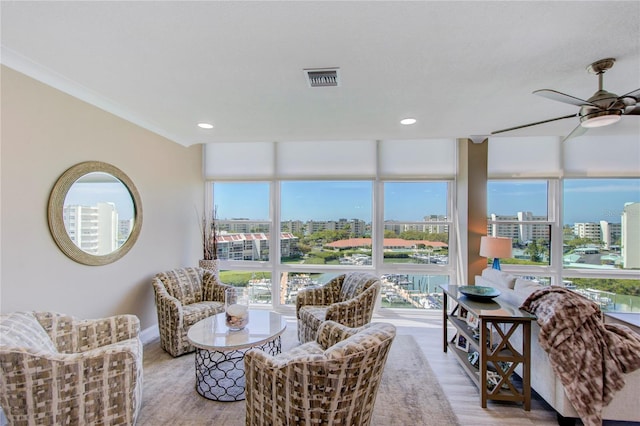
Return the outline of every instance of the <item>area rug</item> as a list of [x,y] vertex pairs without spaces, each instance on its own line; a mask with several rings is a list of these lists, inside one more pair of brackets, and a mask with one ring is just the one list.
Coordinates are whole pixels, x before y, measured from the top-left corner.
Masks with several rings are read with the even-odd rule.
[[[189,426],[212,425],[239,426],[245,424],[245,402],[221,402],[211,401],[200,396],[195,390],[194,353],[188,354],[174,359],[160,348],[159,338],[144,346],[144,386],[142,407],[136,425],[148,426],[155,425]],[[376,399],[372,424],[376,426],[403,425],[458,425],[459,423],[447,399],[432,370],[413,337],[408,335],[397,335],[390,351]],[[295,330],[288,330],[282,335],[283,351],[297,344]]]

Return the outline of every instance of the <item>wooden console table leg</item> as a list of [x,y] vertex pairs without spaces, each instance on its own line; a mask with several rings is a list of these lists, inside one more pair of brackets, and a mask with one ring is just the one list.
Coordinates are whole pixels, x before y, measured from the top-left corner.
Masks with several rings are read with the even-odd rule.
[[526,411],[530,411],[531,401],[530,370],[531,358],[531,321],[526,321],[522,323],[523,329],[523,348],[524,362],[522,367],[523,371],[523,384],[524,408]]
[[[488,393],[486,376],[487,378],[487,359],[490,349],[486,343],[488,341],[489,335],[488,325],[486,321],[481,318],[480,321],[480,350],[479,388],[481,396],[481,408],[487,408],[487,399]],[[485,341],[485,345],[481,343]]]
[[444,291],[443,293],[443,350],[446,354],[448,347],[448,304],[447,302],[448,296]]

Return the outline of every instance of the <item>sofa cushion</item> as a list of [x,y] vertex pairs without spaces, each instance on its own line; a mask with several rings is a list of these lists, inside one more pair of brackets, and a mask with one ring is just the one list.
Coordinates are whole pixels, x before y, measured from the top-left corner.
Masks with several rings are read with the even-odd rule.
[[353,298],[361,293],[377,281],[376,277],[368,273],[360,272],[355,272],[346,274],[340,292],[340,300],[345,301]]
[[30,352],[58,352],[53,343],[50,337],[32,313],[28,312],[17,312],[0,316],[0,346],[18,348],[26,350]]
[[520,298],[524,301],[529,295],[538,290],[544,287],[542,284],[535,282],[531,280],[521,278],[517,278],[515,284],[514,291],[518,296]]
[[186,268],[176,269],[159,274],[159,278],[163,283],[168,293],[180,301],[183,305],[195,303],[202,301],[202,273],[199,268]]
[[[476,275],[475,278],[475,285],[480,286],[490,287],[494,287],[495,285],[494,283],[482,277],[483,276]],[[501,284],[499,287],[504,288]]]
[[516,276],[506,273],[496,269],[491,268],[487,268],[482,271],[482,277],[496,285],[511,289],[514,289],[516,278]]

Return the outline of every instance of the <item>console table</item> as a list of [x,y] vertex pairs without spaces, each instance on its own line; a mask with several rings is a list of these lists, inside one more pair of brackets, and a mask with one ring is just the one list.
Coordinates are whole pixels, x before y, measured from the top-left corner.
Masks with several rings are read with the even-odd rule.
[[[496,400],[522,402],[525,410],[530,411],[531,395],[530,379],[531,333],[531,321],[536,320],[534,316],[500,299],[475,300],[461,294],[456,285],[441,285],[443,292],[443,352],[451,351],[469,376],[479,389],[481,396],[481,407],[486,408],[487,400]],[[522,365],[522,385],[517,387],[512,378],[517,365]],[[522,333],[522,346],[517,348],[509,339],[519,328]],[[448,331],[450,324],[455,328],[456,334],[451,340]],[[474,352],[478,352],[478,363],[472,362]]]

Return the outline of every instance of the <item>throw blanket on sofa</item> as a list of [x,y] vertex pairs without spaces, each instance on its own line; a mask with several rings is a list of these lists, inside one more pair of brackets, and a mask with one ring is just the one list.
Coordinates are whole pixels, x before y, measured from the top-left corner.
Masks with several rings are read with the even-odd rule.
[[522,305],[522,309],[534,314],[541,329],[538,339],[541,346],[549,355],[550,362],[556,375],[560,378],[569,399],[585,425],[602,425],[602,410],[611,400],[615,392],[623,388],[625,384],[623,374],[628,373],[640,368],[640,337],[627,327],[603,323],[600,309],[596,303],[577,293],[561,287],[550,286],[539,290],[531,294]]

